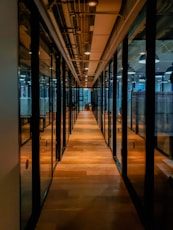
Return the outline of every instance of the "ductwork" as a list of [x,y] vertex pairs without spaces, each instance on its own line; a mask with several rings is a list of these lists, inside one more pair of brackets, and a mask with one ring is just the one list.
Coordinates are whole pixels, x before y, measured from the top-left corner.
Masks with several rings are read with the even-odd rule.
[[45,6],[48,6],[48,4],[46,0],[43,0],[43,2],[42,4],[39,0],[35,0],[35,3],[42,17],[46,24],[49,29],[51,35],[54,40],[54,41],[62,55],[66,62],[74,77],[80,86],[80,82],[75,70],[67,49],[66,44],[65,44],[59,28],[55,20],[54,16],[51,11],[47,8],[47,10],[46,11]]
[[78,76],[82,74],[81,71],[80,67],[80,63],[77,59],[79,59],[80,56],[79,49],[76,39],[75,35],[76,31],[74,29],[74,25],[72,23],[72,16],[70,16],[70,14],[69,9],[67,4],[63,4],[63,0],[61,0],[62,4],[62,8],[63,10],[66,23],[67,33],[68,31],[68,27],[71,31],[68,33],[70,41],[73,53],[73,54],[76,59],[77,68],[77,72]]

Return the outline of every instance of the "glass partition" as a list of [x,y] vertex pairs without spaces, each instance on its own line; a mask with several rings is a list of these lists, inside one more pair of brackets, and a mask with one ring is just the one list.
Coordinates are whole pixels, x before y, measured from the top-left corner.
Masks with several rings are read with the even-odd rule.
[[104,135],[106,143],[108,144],[108,115],[109,99],[109,68],[107,67],[104,72],[103,76],[104,86]]
[[[63,153],[64,149],[64,142],[65,144],[64,135],[65,137],[64,130],[65,130],[64,123],[65,119],[64,121],[64,115],[63,111],[65,110],[63,110],[64,104],[64,99],[63,101],[64,95],[64,83],[63,74],[59,75],[61,76],[57,76],[60,77],[61,91],[61,100],[60,98],[61,102],[61,153]],[[62,67],[62,63],[61,61],[61,65]]]
[[52,92],[53,94],[52,81],[52,70],[53,66],[52,59],[52,50],[50,50],[51,45],[50,44],[50,40],[49,35],[45,32],[44,28],[40,25],[40,36],[39,59],[40,67],[39,65],[40,75],[39,79],[40,87],[40,176],[41,198],[41,203],[45,197],[51,180],[52,174],[52,147],[53,149],[52,143],[53,123],[52,125],[53,117],[53,97]]
[[111,62],[109,66],[109,118],[108,122],[109,130],[108,137],[109,135],[109,140],[108,142],[111,149],[113,149],[113,62]]
[[98,108],[97,113],[98,111],[97,115],[98,113],[97,121],[100,128],[101,130],[102,124],[102,80],[100,77],[97,82],[97,106],[98,104],[97,110]]
[[57,162],[57,154],[56,137],[56,121],[57,105],[57,84],[56,71],[56,61],[55,54],[52,53],[52,57],[51,55],[52,60],[51,75],[51,83],[52,91],[51,89],[52,95],[52,151],[53,151],[52,155],[53,159],[52,158],[53,166],[54,168]]
[[94,86],[93,91],[92,106],[96,120],[98,120],[98,103],[97,88],[97,81],[99,80],[97,80]]
[[75,81],[73,78],[72,85],[72,102],[71,107],[72,115],[71,120],[72,118],[72,128],[73,128],[75,123],[76,117],[76,86],[75,88],[76,84],[75,86]]
[[19,106],[20,104],[19,110],[20,128],[19,126],[20,134],[20,191],[21,197],[20,201],[21,209],[20,214],[21,212],[21,230],[25,229],[30,218],[32,214],[32,137],[31,133],[32,101],[31,88],[32,90],[31,71],[31,53],[30,46],[31,42],[30,33],[31,30],[30,25],[30,11],[27,7],[23,2],[19,1],[19,68],[18,72],[19,82],[18,80],[19,86]]
[[155,172],[154,207],[154,215],[155,219],[154,224],[155,229],[173,229],[172,215],[173,217],[173,195],[172,197],[173,192],[172,188],[173,182],[173,124],[173,82],[172,78],[173,74],[173,66],[172,62],[173,58],[173,29],[171,25],[172,18],[173,6],[172,2],[169,4],[167,1],[163,2],[159,0],[157,2],[157,7],[156,18],[157,22],[156,27],[156,49],[155,80],[155,146],[156,146],[154,159],[155,163]]
[[84,110],[83,96],[83,88],[79,88],[79,109],[80,111]]
[[102,88],[102,132],[105,137],[105,86],[104,75],[104,71],[102,75],[103,76],[101,76],[103,84],[101,85],[103,85]]
[[117,72],[116,79],[115,79],[117,83],[116,84],[116,91],[117,93],[116,98],[113,99],[116,100],[116,139],[117,137],[116,144],[116,160],[118,166],[121,171],[121,166],[122,158],[121,154],[122,146],[122,45],[120,44],[117,50]]
[[144,8],[139,14],[134,24],[130,30],[128,36],[128,68],[127,73],[128,77],[127,82],[127,175],[132,185],[134,190],[142,205],[144,204],[144,191],[145,169],[145,75],[146,77],[145,68],[145,64],[142,62],[140,62],[141,55],[145,55],[146,48],[145,33],[146,35],[145,26],[145,21],[146,13]]
[[92,109],[91,100],[91,89],[89,88],[79,88],[79,107],[80,111],[85,110],[90,110]]
[[66,145],[68,142],[70,130],[70,125],[69,127],[70,122],[69,117],[70,119],[69,114],[70,114],[69,109],[70,111],[69,104],[70,100],[69,99],[69,86],[70,88],[69,83],[69,78],[68,71],[66,71],[65,86],[65,91],[66,95],[64,95],[66,99],[65,109],[66,113],[65,115],[66,123]]

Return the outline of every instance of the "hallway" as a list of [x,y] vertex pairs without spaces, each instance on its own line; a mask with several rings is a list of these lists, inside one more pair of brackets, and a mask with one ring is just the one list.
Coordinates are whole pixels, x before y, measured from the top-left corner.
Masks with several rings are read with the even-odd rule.
[[70,136],[68,144],[61,161],[57,165],[54,174],[53,180],[36,227],[36,230],[72,230],[109,230],[118,229],[125,230],[129,228],[137,229],[138,230],[143,229],[137,214],[135,208],[127,191],[113,159],[111,151],[104,141],[102,134],[91,111],[82,111],[79,114],[72,133]]

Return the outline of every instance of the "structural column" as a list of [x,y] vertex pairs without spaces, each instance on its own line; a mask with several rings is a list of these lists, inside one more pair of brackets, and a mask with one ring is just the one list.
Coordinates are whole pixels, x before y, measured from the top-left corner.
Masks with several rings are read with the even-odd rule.
[[20,230],[20,194],[19,187],[20,189],[19,178],[19,126],[18,122],[19,116],[18,112],[19,107],[18,100],[18,0],[1,0],[0,15],[0,28],[1,32],[0,49],[1,60],[0,75],[0,140],[0,187],[1,185],[0,194],[0,229],[7,229]]

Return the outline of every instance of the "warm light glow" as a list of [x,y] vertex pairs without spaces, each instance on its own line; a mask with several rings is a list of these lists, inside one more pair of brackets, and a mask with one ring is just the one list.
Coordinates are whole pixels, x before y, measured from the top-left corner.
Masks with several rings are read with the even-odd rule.
[[84,55],[85,54],[86,55],[90,55],[92,53],[89,51],[85,51]]
[[98,1],[96,0],[89,0],[88,3],[89,6],[93,7],[97,5]]

